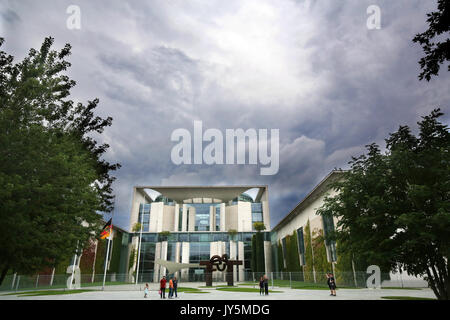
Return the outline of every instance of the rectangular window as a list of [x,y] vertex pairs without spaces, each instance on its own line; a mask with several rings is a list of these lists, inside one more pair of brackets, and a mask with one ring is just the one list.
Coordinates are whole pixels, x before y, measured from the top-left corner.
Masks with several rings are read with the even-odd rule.
[[167,261],[175,261],[176,243],[174,242],[170,242],[168,243],[167,254]]
[[179,220],[178,225],[178,231],[182,231],[182,219],[183,209],[181,205],[179,208],[178,222]]
[[216,231],[220,231],[220,206],[216,206],[215,209],[215,218],[216,222],[215,229]]
[[138,220],[139,223],[142,223],[142,230],[143,232],[147,232],[149,231],[150,211],[150,204],[143,204],[141,203],[139,207],[139,211]]
[[286,266],[286,260],[287,262],[286,255],[286,251],[287,249],[286,244],[286,237],[282,239],[282,246],[283,258],[283,262],[285,268]]
[[300,263],[301,265],[305,265],[306,264],[305,255],[305,249],[304,240],[303,229],[301,226],[297,231],[298,246],[300,259]]
[[[334,231],[334,224],[333,217],[330,215],[325,215],[322,217],[323,223],[323,225],[325,240],[329,234]],[[336,244],[334,240],[326,240],[327,249],[329,257],[328,257],[331,262],[333,262],[337,261],[337,259]]]
[[252,219],[252,230],[255,230],[254,225],[255,222],[263,222],[263,218],[262,203],[251,203]]

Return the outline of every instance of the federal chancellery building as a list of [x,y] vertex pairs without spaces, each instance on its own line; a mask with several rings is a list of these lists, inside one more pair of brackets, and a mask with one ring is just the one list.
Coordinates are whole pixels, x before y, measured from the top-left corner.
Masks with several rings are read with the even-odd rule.
[[[306,263],[305,254],[306,248],[305,243],[306,231],[310,237],[318,230],[328,230],[335,227],[336,219],[325,219],[315,213],[323,203],[324,197],[333,193],[329,186],[332,181],[341,177],[342,171],[332,171],[272,229],[270,225],[269,192],[267,185],[226,186],[163,186],[135,186],[133,192],[130,219],[128,254],[120,259],[128,261],[127,269],[131,276],[138,275],[139,281],[157,281],[169,272],[158,261],[168,261],[185,264],[197,264],[201,261],[209,260],[213,255],[226,255],[233,260],[241,260],[243,264],[234,269],[234,280],[239,281],[253,280],[254,272],[251,265],[252,253],[252,238],[258,231],[263,233],[263,247],[264,265],[263,272],[269,274],[280,271],[303,272],[303,267]],[[202,281],[205,269],[201,267],[190,267],[177,271],[176,276],[188,281]],[[293,247],[286,243],[295,232],[298,262],[294,269],[290,268],[288,248]],[[332,269],[336,259],[336,244],[324,242],[328,260]],[[255,222],[262,222],[265,228],[261,231],[255,230]],[[214,272],[213,278],[220,281],[224,275],[219,272]],[[140,256],[134,253],[140,251]]]
[[[239,260],[244,263],[234,270],[234,279],[242,282],[251,271],[251,245],[253,235],[257,232],[254,228],[254,222],[260,222],[264,224],[266,230],[261,231],[264,235],[264,259],[265,268],[269,273],[272,269],[270,227],[270,217],[268,197],[268,186],[251,185],[249,186],[223,186],[183,187],[138,186],[134,187],[130,219],[130,229],[138,224],[134,231],[131,243],[131,251],[140,248],[140,257],[136,256],[130,264],[130,270],[138,270],[139,280],[150,281],[158,281],[166,272],[166,268],[154,261],[163,260],[188,264],[197,264],[201,261],[209,260],[213,255],[221,255],[226,254],[231,260]],[[204,267],[190,267],[179,271],[179,278],[191,281],[203,280]],[[220,280],[225,275],[217,271],[214,275],[215,280]]]

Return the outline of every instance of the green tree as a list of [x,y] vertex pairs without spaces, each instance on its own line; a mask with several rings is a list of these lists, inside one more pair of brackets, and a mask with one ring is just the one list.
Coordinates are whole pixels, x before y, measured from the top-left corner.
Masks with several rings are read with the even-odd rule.
[[[0,146],[0,215],[0,240],[3,244],[0,253],[0,285],[9,269],[19,273],[31,274],[47,266],[51,267],[66,261],[78,248],[78,252],[88,245],[90,239],[97,234],[102,223],[100,212],[110,212],[113,206],[112,183],[114,179],[109,172],[119,168],[120,164],[111,164],[101,158],[109,145],[98,145],[93,135],[102,133],[105,127],[111,125],[112,119],[96,117],[93,112],[99,100],[90,101],[85,105],[69,100],[70,90],[76,83],[63,73],[71,64],[65,60],[72,49],[68,43],[60,52],[50,50],[54,39],[46,38],[39,50],[31,49],[23,62],[13,63],[15,58],[0,50]],[[1,37],[0,46],[5,41]]]
[[228,232],[228,234],[231,240],[235,240],[235,238],[238,233],[238,231],[234,229],[229,229]]
[[[432,75],[437,76],[440,69],[440,65],[444,63],[444,61],[450,61],[450,40],[448,37],[442,41],[436,41],[445,34],[448,36],[450,32],[450,2],[447,0],[438,0],[437,11],[432,12],[427,14],[428,18],[429,28],[424,32],[416,35],[413,40],[421,45],[426,56],[422,58],[419,61],[422,71],[419,76],[419,80],[427,79],[425,80],[430,81]],[[450,72],[450,63],[448,69]]]
[[304,230],[305,253],[305,265],[303,266],[304,278],[306,282],[313,282],[314,280],[314,274],[313,276],[314,266],[313,253],[311,236],[310,223],[309,218],[308,220]]
[[262,231],[266,229],[265,224],[262,222],[255,222],[253,225],[255,230],[258,232]]
[[280,239],[277,244],[277,259],[279,272],[284,272],[285,270],[283,254],[283,250],[282,245]]
[[140,232],[142,225],[140,222],[135,222],[137,223],[134,223],[132,228],[132,232]]
[[326,197],[324,205],[319,211],[320,214],[330,214],[340,217],[334,237],[340,241],[361,261],[380,266],[382,272],[397,271],[399,266],[411,274],[417,276],[424,276],[438,299],[450,299],[450,268],[448,261],[450,246],[450,154],[450,135],[447,126],[439,122],[438,118],[443,115],[438,108],[419,122],[419,133],[417,137],[411,134],[409,127],[403,125],[386,139],[386,152],[382,154],[376,144],[368,145],[368,154],[352,159],[350,171],[346,172],[343,180],[335,182],[332,187],[339,191],[335,197]]

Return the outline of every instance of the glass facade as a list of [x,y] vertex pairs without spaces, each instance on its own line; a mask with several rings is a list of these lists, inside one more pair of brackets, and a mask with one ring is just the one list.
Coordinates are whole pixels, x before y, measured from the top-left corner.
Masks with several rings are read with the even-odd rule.
[[176,242],[172,242],[170,241],[168,242],[167,253],[167,260],[175,262],[176,246]]
[[156,244],[157,243],[147,242],[142,242],[141,245],[141,252],[139,268],[139,273],[143,277],[141,281],[150,281],[147,278],[146,274],[148,274],[154,271],[155,252]]
[[139,212],[138,221],[140,224],[142,220],[143,229],[143,232],[147,232],[149,231],[150,211],[150,204],[140,204],[139,208]]
[[252,230],[256,230],[254,228],[254,223],[257,222],[263,222],[263,216],[262,203],[251,203],[252,221]]
[[215,225],[215,229],[216,231],[220,231],[220,206],[216,206],[215,209],[215,218],[216,222]]
[[[217,218],[217,208],[219,208],[219,223],[220,221],[220,204],[204,203],[196,203],[192,204],[187,204],[188,211],[195,210],[195,231],[212,231],[217,230],[217,221],[215,226],[210,226],[210,210],[211,206],[214,207],[213,215],[215,213]],[[189,219],[189,214],[188,217]]]
[[[167,256],[163,258],[169,261],[183,261],[182,253],[189,256],[183,258],[190,263],[197,263],[211,258],[211,242],[219,242],[218,252],[225,253],[230,257],[231,252],[236,253],[236,259],[243,260],[243,267],[245,272],[251,272],[252,240],[255,230],[244,232],[239,232],[232,236],[226,231],[220,231],[221,217],[221,207],[224,203],[181,203],[174,215],[178,223],[177,231],[170,231],[170,234],[162,235],[157,232],[150,232],[151,204],[140,203],[139,208],[138,222],[142,222],[143,230],[141,242],[139,273],[139,281],[151,281],[150,274],[154,274],[153,279],[158,279],[160,270],[155,267],[156,252],[162,252],[162,243],[167,240]],[[250,202],[252,225],[256,222],[263,222],[262,203],[254,203],[250,196],[244,194],[233,200],[238,201]],[[204,281],[204,268],[189,268],[185,274],[189,276],[189,281]],[[183,205],[187,211],[184,219],[187,226],[194,225],[194,231],[182,231],[183,221]],[[173,201],[163,196],[159,196],[154,202],[162,202],[166,205],[176,205]],[[270,241],[270,232],[263,232],[265,241]],[[139,237],[140,233],[138,230],[134,235]],[[186,250],[186,244],[188,244],[190,250]],[[180,247],[177,253],[177,243]],[[242,280],[253,280],[251,279],[239,279]],[[223,249],[219,250],[222,244]],[[226,206],[230,205],[229,201]]]
[[[189,242],[189,263],[198,263],[201,261],[210,260],[210,242]],[[204,268],[189,268],[189,281],[198,281],[198,279],[203,279],[204,272]]]

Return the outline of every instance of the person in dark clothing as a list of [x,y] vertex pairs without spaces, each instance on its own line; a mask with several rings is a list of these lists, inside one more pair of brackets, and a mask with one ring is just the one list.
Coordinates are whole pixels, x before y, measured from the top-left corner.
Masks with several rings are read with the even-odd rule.
[[166,283],[167,281],[165,276],[163,276],[163,277],[160,281],[160,298],[165,299],[165,295]]
[[261,276],[259,282],[260,291],[260,295],[264,295],[264,280],[263,276]]
[[174,292],[176,299],[177,297],[177,289],[178,281],[176,277],[174,277],[173,280],[173,294]]
[[336,296],[336,285],[334,277],[332,273],[327,273],[327,283],[330,289],[331,293],[330,295],[332,296]]
[[269,286],[268,282],[268,278],[267,275],[264,275],[264,287],[265,295],[268,295],[269,293],[268,286]]

